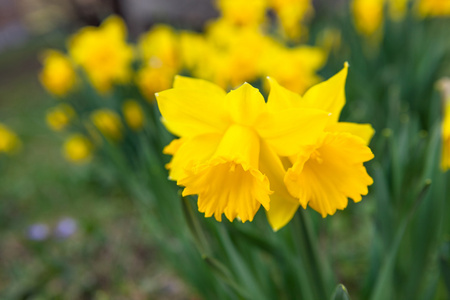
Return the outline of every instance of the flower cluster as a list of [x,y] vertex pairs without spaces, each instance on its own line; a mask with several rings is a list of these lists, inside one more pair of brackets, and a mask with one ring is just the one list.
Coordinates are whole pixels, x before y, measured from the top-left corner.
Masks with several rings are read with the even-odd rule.
[[385,17],[384,12],[386,6],[387,8],[389,18],[395,21],[399,21],[403,19],[410,9],[420,18],[433,17],[439,17],[450,16],[450,1],[442,0],[352,0],[351,7],[356,28],[361,34],[368,36],[373,36],[379,34]]
[[210,23],[204,35],[187,32],[181,33],[181,45],[182,57],[189,57],[186,66],[194,77],[214,82],[225,89],[234,88],[245,82],[253,82],[270,74],[282,83],[299,93],[303,93],[307,88],[321,80],[316,73],[324,64],[326,60],[326,52],[318,47],[304,46],[288,47],[263,31],[259,27],[251,26],[238,26],[225,19],[220,19]]
[[[127,29],[123,20],[117,16],[108,17],[99,27],[85,26],[68,39],[68,54],[55,50],[47,50],[43,56],[43,69],[40,75],[40,81],[49,92],[64,102],[48,110],[46,121],[50,128],[56,131],[72,132],[63,148],[65,157],[74,162],[86,162],[92,151],[102,144],[102,136],[110,142],[119,143],[124,140],[124,130],[138,131],[145,125],[145,99],[151,106],[155,93],[170,88],[176,74],[186,74],[213,82],[225,89],[238,87],[244,82],[257,82],[269,74],[284,86],[298,93],[304,93],[306,89],[322,79],[316,73],[326,62],[327,52],[317,47],[301,45],[290,47],[272,34],[265,14],[270,8],[277,13],[283,32],[292,37],[290,26],[296,28],[312,11],[310,1],[238,1],[222,0],[217,2],[222,16],[207,25],[204,34],[187,31],[177,31],[166,25],[157,24],[150,30],[140,36],[136,44],[127,42]],[[114,99],[115,103],[97,102],[98,98]],[[91,98],[86,100],[86,90]],[[140,93],[135,92],[136,86]]]
[[287,39],[297,41],[306,34],[307,29],[304,25],[314,12],[311,0],[252,0],[248,1],[232,0],[217,0],[219,10],[222,12],[223,19],[234,25],[241,26],[256,26],[269,23],[266,17],[268,11],[272,11],[277,19],[276,29],[281,35]]
[[45,88],[63,102],[49,109],[46,116],[47,126],[56,131],[67,131],[71,132],[63,146],[64,157],[73,162],[80,163],[89,161],[95,148],[103,142],[99,132],[109,141],[116,143],[122,139],[125,129],[124,122],[129,130],[138,131],[143,127],[145,120],[143,109],[138,101],[130,99],[110,104],[105,109],[104,104],[94,105],[95,99],[91,99],[91,103],[82,103],[80,100],[86,97],[82,93],[85,88],[83,84],[87,80],[98,93],[93,98],[107,98],[116,85],[131,84],[135,76],[133,72],[132,64],[136,57],[133,46],[126,42],[127,34],[127,29],[122,19],[116,16],[107,18],[99,27],[85,27],[68,39],[68,55],[56,50],[47,50],[43,56],[43,69],[40,75],[40,81]]
[[183,195],[198,195],[198,209],[208,217],[213,216],[220,222],[223,214],[231,221],[238,217],[241,221],[252,221],[261,205],[265,208],[269,222],[275,231],[281,228],[291,219],[300,205],[304,208],[308,205],[324,217],[346,207],[349,197],[357,203],[368,191],[367,187],[372,184],[372,179],[367,173],[363,163],[372,159],[374,155],[367,146],[374,132],[371,125],[339,122],[339,115],[345,103],[345,93],[344,89],[347,73],[347,64],[344,69],[330,79],[311,88],[302,96],[285,88],[269,76],[270,93],[266,102],[259,90],[246,83],[228,93],[218,86],[203,80],[177,76],[173,88],[156,95],[163,122],[169,131],[180,137],[166,147],[165,153],[174,155],[169,165],[171,179],[176,180],[178,185],[184,186]]

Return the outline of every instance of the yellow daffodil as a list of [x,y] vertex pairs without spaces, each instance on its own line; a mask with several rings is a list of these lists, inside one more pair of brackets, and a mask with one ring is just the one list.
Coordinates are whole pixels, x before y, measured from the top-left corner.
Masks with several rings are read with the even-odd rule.
[[7,154],[12,154],[16,152],[20,149],[21,146],[21,142],[15,133],[6,126],[0,123],[0,153],[3,152]]
[[175,69],[179,69],[179,42],[178,37],[174,30],[170,27],[165,25],[157,25],[149,31],[141,36],[139,40],[139,49],[144,65],[148,65],[157,68],[161,66],[168,67]]
[[443,119],[441,127],[442,133],[441,132],[442,138],[442,144],[441,165],[441,169],[446,172],[450,167],[450,78],[445,78],[440,80],[439,85],[442,94],[443,106]]
[[198,68],[199,64],[200,64],[207,54],[208,46],[204,35],[198,33],[186,31],[182,31],[180,34],[180,52],[182,67],[188,70],[192,71]]
[[75,85],[77,76],[72,63],[64,54],[58,51],[54,50],[47,50],[43,56],[43,69],[39,75],[39,78],[42,84],[50,93],[60,97],[65,95],[73,89]]
[[140,130],[143,126],[145,122],[145,117],[142,108],[137,101],[133,100],[126,100],[123,104],[122,106],[122,110],[126,124],[133,130]]
[[294,48],[287,48],[280,44],[273,41],[266,49],[264,58],[261,63],[262,65],[262,73],[267,76],[274,78],[283,86],[297,93],[304,93],[306,89],[319,82],[321,78],[317,75],[317,71],[323,66],[326,60],[326,52],[323,50],[316,47],[305,46],[301,46]]
[[100,132],[108,139],[116,141],[122,139],[122,124],[119,115],[113,111],[108,109],[100,109],[95,111],[91,115],[91,121]]
[[155,68],[148,66],[139,70],[136,75],[136,82],[141,92],[145,98],[149,101],[154,101],[154,93],[170,88],[172,82],[175,75],[176,74],[172,68],[163,67]]
[[399,21],[403,19],[406,13],[408,8],[408,4],[409,0],[387,0],[389,11],[390,18],[395,21]]
[[92,155],[92,151],[93,147],[91,142],[87,138],[80,134],[74,134],[69,137],[66,141],[63,146],[63,152],[64,156],[67,160],[78,164],[87,162],[91,159]]
[[263,23],[265,18],[265,14],[268,4],[268,0],[248,0],[244,1],[240,0],[217,0],[217,5],[224,19],[233,24],[241,26],[242,25],[248,26],[248,25],[252,26],[257,25]]
[[46,121],[48,126],[52,129],[56,131],[60,131],[62,130],[68,125],[75,115],[75,111],[74,110],[70,105],[66,104],[61,104],[57,106],[52,108],[47,112],[46,117]]
[[313,14],[313,8],[310,0],[271,0],[271,6],[276,13],[280,21],[284,33],[289,39],[298,40],[306,29],[301,23],[305,20],[307,16]]
[[383,12],[385,0],[352,0],[351,5],[353,16],[354,22],[357,30],[362,34],[367,36],[371,36],[375,34],[379,29],[382,25],[383,19]]
[[199,211],[205,213],[206,217],[214,216],[220,222],[223,213],[231,221],[238,217],[242,222],[251,221],[261,205],[267,210],[271,207],[272,194],[278,195],[284,191],[275,191],[279,186],[283,187],[282,179],[272,182],[269,178],[277,178],[277,169],[272,166],[279,166],[279,155],[288,157],[297,153],[303,148],[316,144],[328,120],[329,112],[308,108],[291,108],[283,110],[269,111],[268,105],[258,90],[246,83],[227,94],[219,86],[203,80],[176,76],[173,89],[164,91],[156,95],[158,105],[167,129],[181,138],[174,141],[165,149],[165,153],[172,154],[173,158],[169,165],[171,178],[184,187],[183,196],[197,194]]
[[181,64],[179,56],[179,43],[177,35],[172,28],[164,25],[156,25],[153,29],[141,36],[139,43],[140,54],[142,61],[142,67],[138,72],[136,78],[136,82],[145,98],[150,101],[154,101],[154,93],[170,88],[174,75],[178,73]]
[[371,125],[342,122],[338,122],[340,113],[345,103],[345,82],[347,74],[347,64],[344,69],[329,80],[314,86],[306,92],[303,97],[280,86],[274,79],[270,78],[271,88],[268,104],[271,110],[281,110],[289,108],[315,108],[331,113],[327,126],[316,144],[306,147],[294,155],[290,156],[285,164],[288,168],[284,176],[284,182],[291,196],[298,199],[296,203],[289,198],[272,203],[271,209],[267,212],[269,221],[275,230],[285,225],[292,217],[297,209],[301,204],[304,208],[308,205],[324,217],[334,214],[337,209],[343,209],[347,206],[349,197],[356,202],[361,201],[361,195],[366,195],[368,191],[367,187],[373,183],[372,179],[367,173],[363,163],[373,158],[373,154],[367,146],[374,132]]
[[224,88],[236,87],[247,81],[251,82],[257,79],[261,73],[261,69],[260,65],[266,47],[267,39],[257,27],[239,27],[231,24],[222,19],[210,24],[207,31],[208,52],[203,59],[199,66],[200,70],[194,75],[210,80]]
[[127,31],[125,24],[121,18],[117,16],[111,16],[104,21],[100,27],[84,27],[80,31],[70,38],[68,46],[70,54],[74,61],[83,68],[94,87],[99,91],[104,93],[110,90],[115,83],[122,84],[129,81],[131,74],[131,63],[133,59],[133,50],[131,46],[126,43]]
[[446,105],[445,103],[444,119],[442,125],[442,149],[441,168],[445,171],[449,169],[450,167],[450,106],[449,101],[448,99]]
[[325,28],[325,29],[321,31],[317,38],[317,46],[318,46],[326,51],[326,53],[331,53],[329,52],[337,51],[341,46],[342,39],[340,30],[336,28]]
[[446,0],[419,0],[417,4],[417,10],[420,16],[423,17],[441,17],[450,16],[450,1]]

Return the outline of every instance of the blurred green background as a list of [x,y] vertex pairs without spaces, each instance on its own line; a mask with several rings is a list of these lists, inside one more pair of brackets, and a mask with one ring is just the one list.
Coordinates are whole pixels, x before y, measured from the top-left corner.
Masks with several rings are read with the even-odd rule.
[[[103,15],[114,13],[114,5],[105,1],[80,1],[76,4],[69,1],[16,1],[0,0],[0,121],[14,130],[22,139],[22,150],[0,162],[0,299],[192,299],[192,292],[162,263],[157,250],[153,246],[151,237],[143,227],[135,207],[129,204],[130,199],[117,185],[107,170],[93,165],[74,166],[63,158],[61,147],[64,138],[47,127],[44,116],[46,111],[54,102],[40,85],[37,75],[41,68],[39,57],[45,48],[63,48],[67,35],[81,25],[98,22]],[[58,225],[65,220],[74,221],[76,229],[69,237],[58,237]],[[77,16],[71,5],[88,10],[92,15]],[[37,230],[44,227],[44,232]]]

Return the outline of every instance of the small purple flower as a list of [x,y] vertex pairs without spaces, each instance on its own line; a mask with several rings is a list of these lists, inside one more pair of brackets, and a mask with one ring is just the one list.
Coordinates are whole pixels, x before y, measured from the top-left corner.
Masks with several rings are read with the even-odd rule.
[[67,238],[74,234],[76,232],[77,228],[77,222],[73,219],[68,217],[59,221],[55,229],[54,234],[57,238],[61,238],[62,239]]
[[39,241],[41,241],[47,239],[49,235],[49,227],[45,224],[41,223],[37,223],[28,227],[27,235],[30,240]]

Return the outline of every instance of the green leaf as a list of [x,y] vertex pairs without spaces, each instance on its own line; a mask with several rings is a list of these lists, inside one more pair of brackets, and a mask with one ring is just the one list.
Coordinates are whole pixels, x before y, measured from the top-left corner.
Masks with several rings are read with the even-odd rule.
[[423,185],[421,190],[418,195],[415,201],[415,204],[407,215],[403,219],[398,228],[394,239],[381,268],[374,290],[370,299],[373,300],[378,300],[391,299],[395,296],[393,294],[394,290],[393,279],[394,267],[395,269],[397,255],[400,247],[401,242],[405,234],[406,229],[412,217],[416,211],[419,205],[429,190],[431,184],[431,180],[426,180]]
[[226,266],[217,260],[211,257],[204,255],[203,258],[205,262],[209,265],[211,269],[217,276],[237,293],[241,297],[245,299],[251,299],[250,295],[233,279],[236,277],[234,277]]
[[445,284],[448,293],[450,296],[450,242],[448,241],[442,245],[439,258],[439,265],[442,276],[442,278]]
[[331,298],[331,300],[350,300],[350,297],[346,288],[343,284],[338,284]]
[[193,210],[188,198],[183,197],[183,210],[187,223],[189,229],[191,233],[194,238],[195,243],[198,249],[202,255],[209,255],[211,252],[208,241],[198,220],[197,216]]

